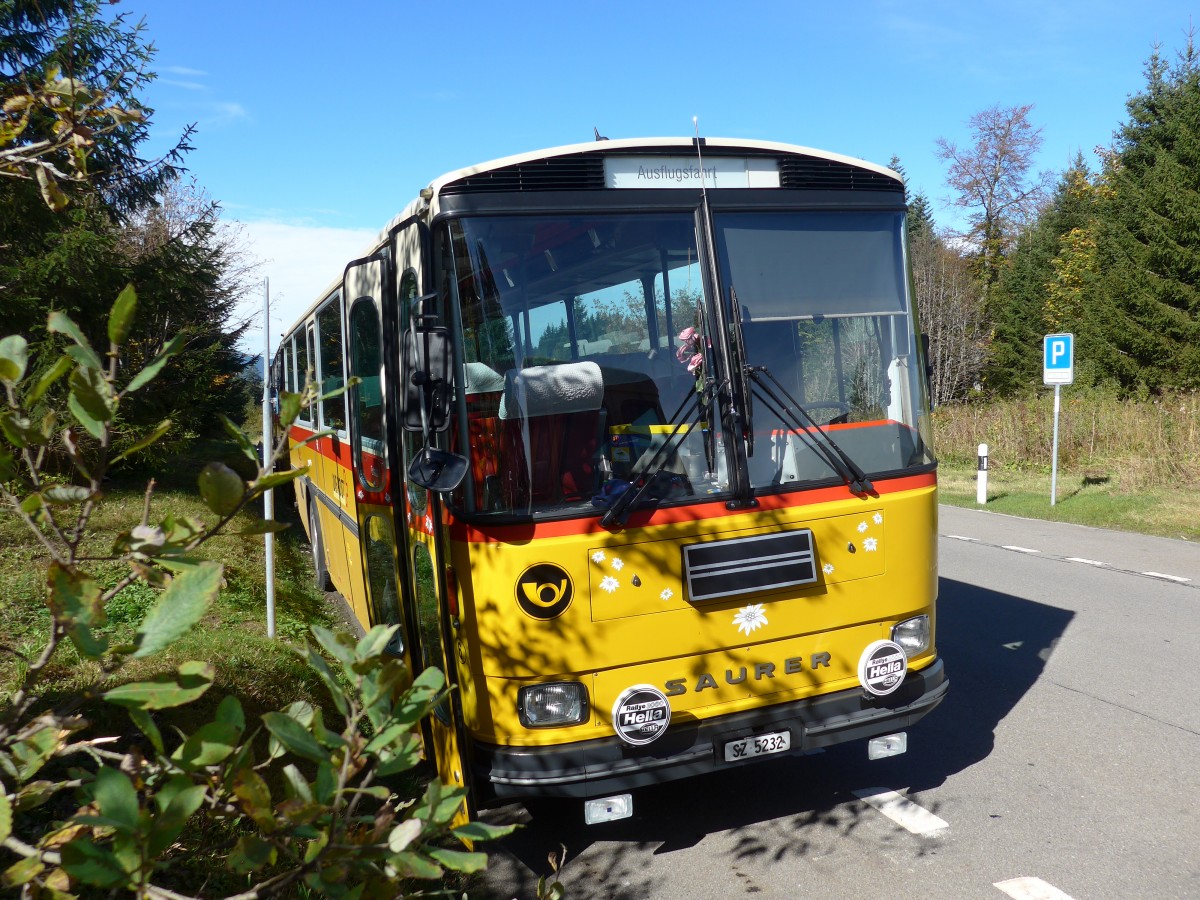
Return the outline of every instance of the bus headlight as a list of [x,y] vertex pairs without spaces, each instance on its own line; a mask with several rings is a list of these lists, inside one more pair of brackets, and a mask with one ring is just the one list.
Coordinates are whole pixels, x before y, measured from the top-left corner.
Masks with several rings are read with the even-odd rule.
[[587,690],[583,683],[576,682],[552,682],[521,687],[518,694],[518,713],[521,724],[528,728],[564,726],[582,723],[587,719],[589,708]]
[[907,657],[911,658],[927,650],[930,645],[930,637],[929,616],[921,615],[901,622],[894,626],[891,633],[891,640],[900,646],[905,652]]

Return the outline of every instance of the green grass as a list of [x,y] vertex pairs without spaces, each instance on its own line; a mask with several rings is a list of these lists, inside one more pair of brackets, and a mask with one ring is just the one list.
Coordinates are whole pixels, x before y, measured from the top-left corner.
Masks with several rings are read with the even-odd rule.
[[[1058,471],[1056,504],[1051,505],[1051,472],[1007,470],[989,470],[986,510],[1015,516],[1073,523],[1200,542],[1200,519],[1196,516],[1200,503],[1200,492],[1194,487],[1146,487],[1125,491],[1117,482],[1078,472]],[[941,502],[956,506],[978,508],[976,468],[944,464],[939,467],[939,497]]]

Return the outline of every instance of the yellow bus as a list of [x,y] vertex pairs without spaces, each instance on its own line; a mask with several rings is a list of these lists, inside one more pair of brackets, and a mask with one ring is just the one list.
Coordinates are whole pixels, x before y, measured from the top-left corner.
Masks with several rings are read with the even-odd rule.
[[541,797],[577,798],[589,823],[630,816],[636,788],[858,740],[874,759],[906,751],[906,729],[941,702],[949,685],[935,647],[937,493],[923,345],[916,322],[901,177],[886,168],[810,148],[748,139],[610,139],[518,155],[448,173],[424,188],[285,335],[274,369],[281,389],[296,391],[312,376],[327,389],[360,378],[345,394],[307,408],[291,430],[292,465],[310,467],[296,487],[320,586],[338,589],[363,625],[400,624],[391,648],[416,670],[440,666],[454,688],[425,728],[425,752],[446,784],[466,788],[470,807]]

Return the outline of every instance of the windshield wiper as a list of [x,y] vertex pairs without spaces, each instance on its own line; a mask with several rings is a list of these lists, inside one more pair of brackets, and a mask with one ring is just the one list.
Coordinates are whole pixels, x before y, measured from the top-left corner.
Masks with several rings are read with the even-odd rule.
[[[758,389],[760,397],[769,408],[799,436],[803,435],[817,452],[845,482],[853,492],[861,496],[872,494],[875,489],[868,476],[854,460],[844,452],[823,427],[819,425],[802,405],[796,401],[766,366],[747,366],[746,371]],[[797,411],[811,428],[805,426],[796,415]],[[772,388],[772,382],[779,393]],[[762,374],[771,380],[766,381]]]
[[682,440],[673,448],[673,443],[685,425],[691,426],[698,418],[698,414],[705,401],[710,401],[717,388],[715,381],[709,380],[704,387],[682,402],[667,422],[673,429],[642,470],[623,492],[617,496],[600,520],[600,525],[607,528],[618,521],[622,526],[638,502],[652,486],[659,482],[659,478],[675,450],[682,444]]

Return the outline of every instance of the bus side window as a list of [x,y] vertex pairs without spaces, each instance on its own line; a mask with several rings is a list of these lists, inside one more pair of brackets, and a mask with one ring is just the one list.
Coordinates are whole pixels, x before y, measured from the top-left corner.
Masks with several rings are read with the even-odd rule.
[[355,428],[354,450],[360,483],[368,490],[382,489],[385,467],[384,421],[380,371],[382,360],[378,311],[374,302],[369,299],[359,299],[351,308],[349,316],[349,358],[351,374],[361,379],[361,383],[352,388],[349,393]]
[[[317,313],[317,323],[320,366],[321,391],[323,395],[340,389],[344,385],[342,355],[343,345],[339,302],[336,298]],[[321,424],[323,428],[341,431],[346,429],[345,399],[343,394],[335,397],[320,400]]]

